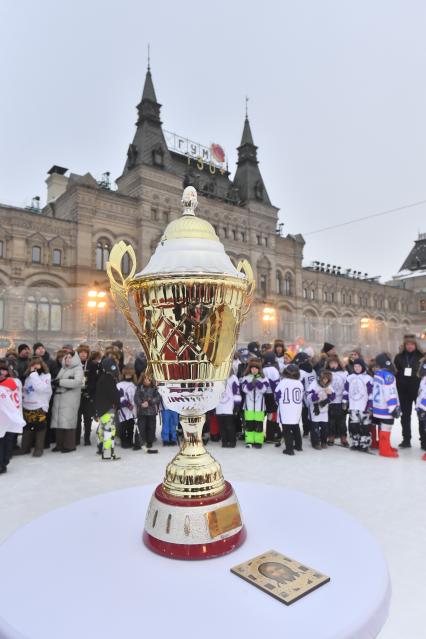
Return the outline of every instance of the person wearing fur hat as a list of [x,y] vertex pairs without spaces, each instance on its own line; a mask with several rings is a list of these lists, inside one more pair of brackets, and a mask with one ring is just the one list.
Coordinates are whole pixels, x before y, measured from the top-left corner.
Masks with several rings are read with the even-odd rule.
[[392,427],[395,418],[400,417],[400,410],[399,401],[394,373],[395,370],[390,357],[387,353],[382,353],[376,356],[374,364],[373,397],[373,439],[377,438],[375,431],[377,425],[379,429],[379,455],[387,457],[398,457],[398,453],[396,449],[391,447],[390,439]]
[[316,374],[312,365],[313,352],[311,356],[307,351],[302,351],[297,353],[292,362],[298,366],[300,371],[300,377],[304,390],[304,395],[302,413],[303,437],[308,437],[310,432],[310,428],[308,392],[310,386],[316,378]]
[[265,395],[269,388],[269,383],[263,372],[260,358],[253,358],[249,360],[244,376],[241,381],[241,388],[244,398],[245,437],[246,447],[250,449],[253,445],[256,448],[261,448],[264,440],[263,425],[265,414]]
[[334,345],[330,343],[325,342],[323,346],[318,360],[314,368],[317,373],[325,367],[327,362],[328,357],[337,355],[337,353]]
[[311,444],[315,450],[327,449],[328,427],[329,418],[328,415],[329,405],[335,398],[335,394],[331,386],[332,378],[331,372],[324,369],[319,370],[318,379],[313,381],[309,388],[308,393],[311,428]]
[[53,399],[52,411],[51,428],[56,430],[56,445],[52,450],[56,452],[68,453],[76,450],[76,442],[75,438],[76,432],[77,415],[80,403],[81,395],[81,389],[83,381],[83,372],[79,355],[75,352],[73,353],[67,353],[62,360],[62,366],[57,376],[52,382],[52,386],[55,391]]
[[402,441],[399,445],[400,448],[407,448],[411,447],[411,418],[412,408],[416,401],[418,393],[420,381],[417,374],[423,354],[418,347],[415,335],[409,334],[404,336],[404,342],[400,352],[394,359],[394,363],[396,370],[396,382],[401,408]]
[[284,454],[294,456],[294,450],[302,452],[302,441],[299,424],[301,416],[303,403],[303,386],[300,380],[300,372],[298,366],[294,364],[289,364],[283,372],[283,377],[279,382],[275,390],[275,398],[277,402],[278,410],[278,419],[281,426],[285,445]]
[[283,340],[279,339],[275,339],[273,346],[273,351],[275,355],[278,366],[279,371],[282,376],[282,374],[286,364],[285,361],[285,345]]
[[84,445],[86,446],[91,444],[90,437],[92,420],[94,416],[94,406],[93,399],[88,389],[89,373],[92,365],[90,361],[90,347],[86,344],[80,344],[77,349],[83,371],[83,384],[81,390],[81,395],[80,404],[77,416],[76,435],[76,445],[80,445],[81,435],[81,422],[83,417],[84,429]]
[[370,426],[371,422],[372,400],[373,384],[371,376],[367,374],[365,361],[359,358],[353,360],[353,373],[348,375],[344,388],[342,406],[345,411],[349,411],[349,430],[351,441],[351,449],[367,452],[371,443],[371,437]]
[[[418,371],[418,375],[420,382],[418,394],[415,407],[418,416],[421,447],[422,451],[426,451],[426,357],[422,357]],[[422,458],[426,462],[426,452]]]
[[274,395],[276,387],[280,380],[280,375],[275,354],[272,350],[264,353],[263,358],[263,372],[269,383],[269,389],[265,395],[265,407],[267,416],[266,427],[266,433],[265,442],[270,443],[279,443],[281,440],[281,431],[277,421],[277,406]]
[[334,445],[335,439],[339,436],[342,446],[348,447],[346,419],[346,415],[342,405],[344,388],[348,374],[343,368],[341,361],[337,355],[331,355],[327,359],[325,368],[331,372],[332,376],[331,386],[335,394],[335,399],[329,403],[329,433],[327,441],[328,445]]
[[249,359],[252,358],[261,358],[260,343],[257,341],[253,341],[248,344],[247,348],[249,352]]

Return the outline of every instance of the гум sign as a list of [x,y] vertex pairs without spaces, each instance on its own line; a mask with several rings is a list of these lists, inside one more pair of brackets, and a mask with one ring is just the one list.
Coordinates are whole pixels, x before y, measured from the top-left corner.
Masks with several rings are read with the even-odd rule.
[[212,143],[210,147],[203,146],[184,137],[168,131],[164,131],[164,133],[167,145],[170,150],[188,157],[188,165],[193,161],[197,162],[198,169],[203,170],[204,166],[208,165],[212,174],[218,169],[221,173],[225,173],[225,166],[226,158],[224,150],[220,145]]

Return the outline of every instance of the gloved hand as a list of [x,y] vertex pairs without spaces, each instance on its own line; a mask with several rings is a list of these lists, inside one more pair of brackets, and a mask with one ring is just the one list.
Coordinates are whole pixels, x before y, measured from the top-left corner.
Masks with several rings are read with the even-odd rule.
[[329,400],[330,399],[326,398],[324,399],[319,402],[319,406],[322,408],[324,408],[328,403],[329,405]]
[[263,383],[259,378],[256,382],[256,386],[260,391],[263,387]]
[[342,409],[345,414],[348,413],[348,402],[342,402]]
[[391,412],[391,416],[395,419],[398,419],[400,417],[401,413],[401,411],[399,407],[397,407]]
[[60,380],[58,379],[53,379],[51,382],[52,389],[55,390],[60,386]]
[[314,415],[316,415],[316,416],[320,415],[320,407],[318,403],[314,403],[313,408]]

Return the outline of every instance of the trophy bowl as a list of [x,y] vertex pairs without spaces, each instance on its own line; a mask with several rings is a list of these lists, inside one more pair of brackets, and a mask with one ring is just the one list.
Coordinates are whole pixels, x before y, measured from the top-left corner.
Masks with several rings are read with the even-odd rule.
[[[186,187],[182,198],[183,215],[169,224],[148,264],[140,273],[136,274],[136,257],[132,247],[121,241],[113,247],[107,267],[112,296],[140,341],[147,358],[149,371],[156,382],[165,408],[178,412],[184,436],[178,453],[167,466],[163,482],[156,488],[147,511],[143,540],[151,550],[169,557],[185,559],[211,558],[232,551],[244,541],[246,534],[237,498],[231,485],[224,480],[221,466],[203,446],[202,431],[206,413],[217,406],[229,374],[240,326],[250,307],[253,298],[254,284],[252,269],[246,259],[234,266],[210,223],[195,216],[198,195],[193,187]],[[132,265],[128,277],[123,276],[121,267],[123,256],[128,253]]]

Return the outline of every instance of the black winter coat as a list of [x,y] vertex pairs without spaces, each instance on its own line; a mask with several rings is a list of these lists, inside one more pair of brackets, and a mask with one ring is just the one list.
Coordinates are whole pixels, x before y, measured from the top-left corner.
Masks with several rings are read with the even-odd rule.
[[[424,355],[417,349],[410,354],[405,348],[401,353],[397,354],[394,360],[394,364],[396,369],[396,378],[398,393],[401,395],[407,394],[414,398],[418,392],[420,381],[417,375],[420,361]],[[411,368],[411,376],[405,376],[404,372],[406,368]]]
[[120,396],[116,384],[116,380],[111,374],[107,374],[102,372],[99,376],[96,386],[95,406],[96,414],[100,417],[110,410],[117,410],[120,405]]
[[[135,392],[135,396],[134,400],[138,415],[156,415],[158,411],[161,400],[160,395],[156,387],[152,386],[146,387],[142,385],[138,385]],[[146,401],[148,402],[148,406],[143,408],[142,404]]]

